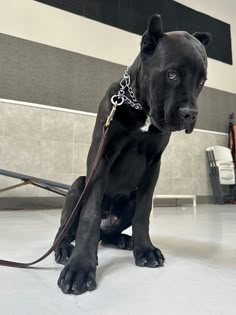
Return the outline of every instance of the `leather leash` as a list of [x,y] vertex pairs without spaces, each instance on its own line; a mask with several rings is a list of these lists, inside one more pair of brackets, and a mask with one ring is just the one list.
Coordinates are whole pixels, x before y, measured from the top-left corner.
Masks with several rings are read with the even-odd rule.
[[59,244],[71,226],[83,202],[92,183],[98,163],[102,155],[105,143],[106,138],[109,128],[110,124],[113,119],[117,106],[120,105],[117,101],[112,101],[113,105],[112,109],[109,115],[103,128],[102,138],[101,139],[96,157],[94,162],[93,167],[84,189],[73,210],[68,220],[63,229],[57,238],[47,252],[37,259],[31,262],[26,263],[13,261],[5,260],[0,259],[0,266],[3,266],[19,268],[26,268],[36,264],[44,259],[50,255]]

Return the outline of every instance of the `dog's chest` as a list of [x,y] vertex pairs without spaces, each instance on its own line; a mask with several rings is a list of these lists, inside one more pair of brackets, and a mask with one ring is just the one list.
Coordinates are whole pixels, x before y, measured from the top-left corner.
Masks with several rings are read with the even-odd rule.
[[111,168],[108,181],[108,189],[110,194],[119,192],[123,193],[131,191],[137,189],[142,181],[150,161],[157,150],[157,144],[153,143],[153,139],[151,137],[148,132],[145,132],[138,130],[129,140],[114,162]]
[[149,117],[148,116],[144,124],[144,125],[139,128],[140,131],[146,133],[148,132],[151,125],[151,121]]

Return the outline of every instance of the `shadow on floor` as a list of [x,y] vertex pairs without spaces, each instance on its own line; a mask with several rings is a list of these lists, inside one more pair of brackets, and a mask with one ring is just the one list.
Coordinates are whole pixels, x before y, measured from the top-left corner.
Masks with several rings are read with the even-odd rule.
[[[184,239],[173,237],[158,237],[158,240],[153,239],[153,243],[158,245],[163,250],[165,256],[167,256],[168,254],[176,256],[180,258],[181,257],[197,260],[206,263],[214,264],[215,266],[224,267],[236,267],[236,248],[228,247],[222,244],[204,242],[193,240]],[[167,255],[165,255],[165,251],[166,251]]]

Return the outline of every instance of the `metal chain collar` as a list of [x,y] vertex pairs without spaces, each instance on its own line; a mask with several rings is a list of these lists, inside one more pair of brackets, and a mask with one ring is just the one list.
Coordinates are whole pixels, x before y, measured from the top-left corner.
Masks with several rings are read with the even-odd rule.
[[[142,110],[142,106],[141,105],[137,100],[135,96],[131,86],[130,85],[130,76],[128,72],[129,71],[129,67],[128,66],[121,81],[120,82],[120,89],[117,94],[112,96],[111,99],[112,104],[116,106],[120,106],[121,105],[125,102],[131,106],[132,107],[138,110]],[[127,88],[130,98],[125,95],[125,92],[126,88]]]

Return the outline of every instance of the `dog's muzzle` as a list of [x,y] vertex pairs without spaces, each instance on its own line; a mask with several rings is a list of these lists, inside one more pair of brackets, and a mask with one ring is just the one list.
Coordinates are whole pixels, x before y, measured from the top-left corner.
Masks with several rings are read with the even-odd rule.
[[181,126],[182,125],[184,126],[180,129],[185,129],[185,132],[188,134],[192,132],[195,125],[197,119],[198,111],[197,109],[192,109],[188,107],[181,107],[178,109],[177,116]]
[[[188,107],[181,107],[174,111],[167,114],[162,113],[162,116],[159,112],[156,116],[152,111],[150,114],[151,123],[157,128],[162,131],[165,132],[165,131],[170,132],[176,131],[185,130],[185,133],[189,134],[193,131],[197,118],[198,114],[198,110],[196,109],[192,109]],[[159,118],[161,115],[161,119]]]
[[190,124],[195,123],[197,118],[198,112],[196,109],[191,109],[187,107],[183,107],[178,109],[178,113],[177,114],[180,120],[184,122],[186,124]]

